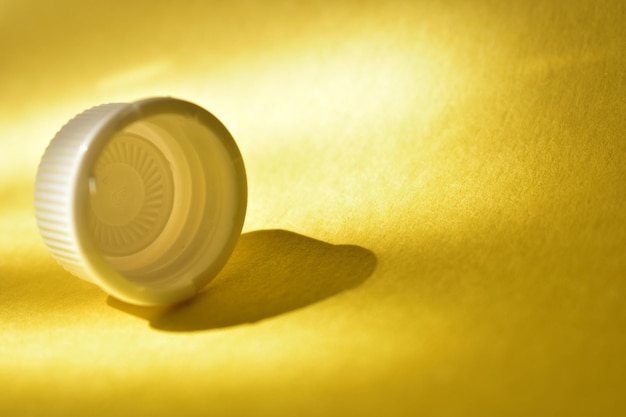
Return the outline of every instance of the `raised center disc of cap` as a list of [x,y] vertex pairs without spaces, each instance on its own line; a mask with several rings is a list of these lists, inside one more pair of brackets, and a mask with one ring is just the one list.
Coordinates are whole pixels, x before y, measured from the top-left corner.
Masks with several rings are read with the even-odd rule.
[[90,227],[97,244],[104,253],[113,256],[126,256],[136,253],[149,246],[160,235],[168,221],[173,205],[174,194],[172,174],[169,163],[161,151],[147,139],[132,133],[122,132],[111,139],[99,155],[94,165],[90,182]]
[[116,226],[122,226],[127,224],[139,214],[144,203],[145,190],[141,175],[130,165],[119,162],[115,162],[103,166],[94,176],[95,185],[92,181],[92,196],[91,201],[92,209],[99,220],[107,225]]

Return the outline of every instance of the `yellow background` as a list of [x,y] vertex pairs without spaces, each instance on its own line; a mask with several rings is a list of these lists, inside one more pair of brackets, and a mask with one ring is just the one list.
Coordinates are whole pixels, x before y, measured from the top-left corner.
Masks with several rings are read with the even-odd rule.
[[[0,415],[337,415],[626,416],[626,106],[626,4],[623,0],[409,1],[178,1],[30,1],[0,2]],[[50,257],[36,231],[31,198],[37,162],[51,137],[70,117],[95,104],[143,98],[166,94],[196,102],[218,116],[237,140],[247,165],[250,195],[244,236],[224,271],[201,297],[172,310],[135,308],[112,299],[96,287],[67,275]]]

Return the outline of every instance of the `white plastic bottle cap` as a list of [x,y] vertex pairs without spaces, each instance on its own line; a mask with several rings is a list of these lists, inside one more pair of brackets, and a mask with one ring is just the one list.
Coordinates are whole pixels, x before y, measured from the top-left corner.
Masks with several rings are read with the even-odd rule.
[[241,232],[245,216],[247,200],[246,174],[241,155],[231,135],[213,115],[195,104],[172,98],[152,98],[131,103],[114,103],[94,107],[76,116],[59,131],[45,151],[38,169],[35,186],[35,211],[40,233],[53,256],[69,272],[95,284],[119,299],[138,305],[161,305],[175,303],[194,296],[221,270],[232,252]]

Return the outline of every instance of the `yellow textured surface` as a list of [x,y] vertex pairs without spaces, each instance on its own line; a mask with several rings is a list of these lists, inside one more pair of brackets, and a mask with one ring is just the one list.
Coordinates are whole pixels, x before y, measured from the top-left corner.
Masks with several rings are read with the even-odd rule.
[[[622,0],[470,1],[137,2],[19,1],[0,3],[0,415],[341,415],[626,416],[626,105],[626,3]],[[249,171],[250,201],[244,236],[227,268],[201,297],[172,311],[129,307],[63,271],[49,256],[35,228],[31,195],[37,162],[50,138],[73,115],[95,104],[167,94],[197,102],[217,115],[237,139]]]

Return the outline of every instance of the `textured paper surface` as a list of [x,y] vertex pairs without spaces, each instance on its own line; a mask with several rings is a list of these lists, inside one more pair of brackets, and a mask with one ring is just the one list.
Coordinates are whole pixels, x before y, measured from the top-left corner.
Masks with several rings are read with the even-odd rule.
[[[125,2],[0,2],[0,376],[0,415],[345,415],[618,416],[626,414],[626,279],[626,117],[626,4],[622,1],[467,1],[315,2]],[[200,298],[171,310],[133,308],[110,298],[100,290],[67,274],[50,258],[36,231],[31,196],[37,162],[50,138],[71,116],[98,103],[133,100],[154,95],[170,95],[197,102],[221,119],[239,143],[249,173],[250,201],[244,236],[225,270]]]

